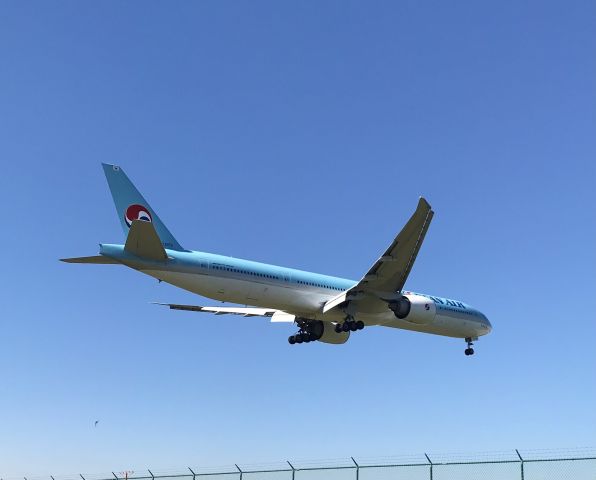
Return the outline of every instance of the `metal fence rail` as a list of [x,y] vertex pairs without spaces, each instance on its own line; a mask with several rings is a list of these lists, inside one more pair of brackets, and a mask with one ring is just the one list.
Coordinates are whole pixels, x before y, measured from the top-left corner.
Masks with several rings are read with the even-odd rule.
[[189,467],[181,471],[171,472],[148,469],[139,469],[100,475],[88,475],[80,474],[68,476],[21,477],[26,480],[213,480],[436,480],[596,480],[596,448],[570,451],[555,450],[545,451],[522,451],[517,450],[468,455],[456,454],[424,454],[407,457],[395,457],[372,460],[353,458],[314,462],[287,461],[265,466],[261,465],[234,465],[230,467],[211,468]]

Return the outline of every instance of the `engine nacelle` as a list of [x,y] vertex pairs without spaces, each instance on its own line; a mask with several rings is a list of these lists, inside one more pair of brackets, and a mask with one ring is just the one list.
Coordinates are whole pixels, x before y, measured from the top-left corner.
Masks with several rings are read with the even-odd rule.
[[313,332],[319,337],[318,341],[330,344],[341,344],[346,343],[350,335],[350,332],[344,332],[336,333],[334,324],[329,322],[315,321],[312,325]]
[[436,307],[434,301],[426,297],[411,294],[407,294],[402,296],[399,300],[393,301],[389,303],[389,307],[394,313],[397,318],[416,324],[429,324],[434,320],[436,313]]

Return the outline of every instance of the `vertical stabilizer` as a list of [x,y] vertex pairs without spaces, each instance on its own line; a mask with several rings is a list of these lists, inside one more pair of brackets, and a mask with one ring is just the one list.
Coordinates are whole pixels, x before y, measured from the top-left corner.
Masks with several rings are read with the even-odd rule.
[[184,250],[160,219],[156,213],[119,166],[107,164],[102,164],[115,205],[120,222],[126,236],[128,236],[130,228],[135,220],[147,221],[152,223],[159,237],[163,246],[168,249],[179,250]]

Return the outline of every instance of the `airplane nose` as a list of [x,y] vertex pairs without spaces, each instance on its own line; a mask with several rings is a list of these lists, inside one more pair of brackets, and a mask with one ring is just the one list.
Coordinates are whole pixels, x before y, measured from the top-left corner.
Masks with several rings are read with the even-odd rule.
[[482,317],[483,316],[484,321],[487,331],[486,333],[490,333],[492,330],[492,325],[491,323],[485,315],[483,313]]

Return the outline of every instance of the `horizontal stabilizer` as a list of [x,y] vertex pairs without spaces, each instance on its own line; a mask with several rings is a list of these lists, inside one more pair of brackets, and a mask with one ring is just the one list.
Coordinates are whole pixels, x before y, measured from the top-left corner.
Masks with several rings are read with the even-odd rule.
[[59,260],[68,263],[72,263],[95,264],[121,264],[118,261],[106,256],[99,255],[97,256],[78,257],[61,259]]
[[152,222],[141,220],[133,220],[127,238],[124,249],[128,252],[145,259],[160,261],[164,261],[168,258],[164,248]]

